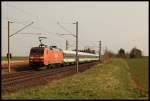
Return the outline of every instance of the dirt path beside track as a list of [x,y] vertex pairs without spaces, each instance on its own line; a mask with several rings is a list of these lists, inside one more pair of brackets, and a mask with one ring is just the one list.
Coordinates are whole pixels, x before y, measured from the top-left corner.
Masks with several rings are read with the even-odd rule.
[[[10,62],[11,64],[10,65],[11,69],[11,73],[14,72],[20,71],[22,70],[26,70],[29,69],[25,67],[29,67],[28,64],[29,66],[29,61],[27,60],[14,60]],[[8,72],[8,61],[1,61],[1,71],[2,75],[5,74],[9,73]]]
[[[14,60],[9,62],[12,64],[10,64],[12,68],[15,68],[21,65],[29,64],[29,61],[27,60]],[[4,68],[2,69],[8,68],[8,61],[2,61],[1,64],[1,68]]]

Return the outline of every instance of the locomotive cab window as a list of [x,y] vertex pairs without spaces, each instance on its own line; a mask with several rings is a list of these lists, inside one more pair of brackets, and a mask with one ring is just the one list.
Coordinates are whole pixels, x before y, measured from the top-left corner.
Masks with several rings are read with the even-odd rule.
[[32,49],[31,52],[31,54],[41,54],[41,56],[44,52],[44,50],[42,49]]

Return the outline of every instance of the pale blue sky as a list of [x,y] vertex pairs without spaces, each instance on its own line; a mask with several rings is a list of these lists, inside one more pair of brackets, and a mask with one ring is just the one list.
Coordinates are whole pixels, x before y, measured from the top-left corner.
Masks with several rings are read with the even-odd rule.
[[77,21],[79,22],[79,49],[82,49],[86,47],[90,47],[94,49],[98,50],[99,40],[102,40],[102,53],[105,48],[117,53],[120,48],[124,48],[126,51],[130,52],[131,48],[136,47],[142,50],[144,55],[148,55],[148,2],[2,2],[2,28],[1,26],[2,32],[2,56],[6,55],[7,51],[7,33],[8,35],[7,28],[8,28],[7,21],[9,20],[15,22],[10,24],[10,34],[14,33],[19,29],[23,27],[33,21],[35,22],[30,26],[25,29],[19,33],[43,33],[43,35],[29,34],[17,34],[10,38],[10,50],[12,55],[23,56],[28,56],[29,54],[30,48],[34,46],[38,46],[39,43],[38,38],[40,36],[45,36],[49,39],[44,40],[44,43],[48,45],[56,45],[60,48],[65,49],[65,40],[68,40],[71,47],[70,49],[75,49],[75,38],[71,36],[66,36],[60,37],[54,33],[69,34],[69,33],[60,27],[57,23],[58,22],[68,30],[74,34],[76,29],[75,25],[70,23]]

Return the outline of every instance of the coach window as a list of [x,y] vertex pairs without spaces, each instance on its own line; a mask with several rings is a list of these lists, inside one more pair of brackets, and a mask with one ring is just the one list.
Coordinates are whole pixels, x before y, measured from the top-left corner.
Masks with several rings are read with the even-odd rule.
[[64,53],[64,56],[67,57],[67,55],[68,54]]
[[65,53],[63,53],[63,56],[66,57]]

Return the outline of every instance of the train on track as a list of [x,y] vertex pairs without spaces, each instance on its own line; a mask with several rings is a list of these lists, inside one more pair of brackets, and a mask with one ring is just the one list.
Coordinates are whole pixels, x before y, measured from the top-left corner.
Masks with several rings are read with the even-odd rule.
[[[56,47],[57,46],[52,46],[48,47],[42,44],[41,44],[37,47],[32,47],[30,51],[29,59],[29,63],[31,67],[38,68],[38,66],[48,66],[46,67],[51,68],[55,66],[55,65],[59,65],[63,66],[71,64],[75,64],[76,62],[76,51],[63,50]],[[82,52],[78,52],[78,57],[79,63],[83,63],[95,61],[99,60],[99,55],[88,53]]]

